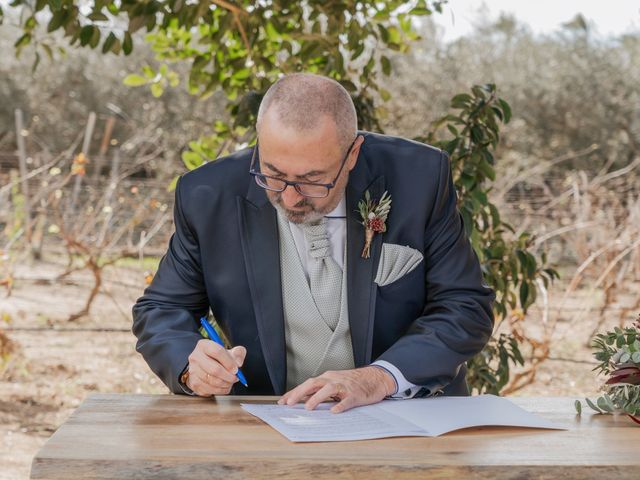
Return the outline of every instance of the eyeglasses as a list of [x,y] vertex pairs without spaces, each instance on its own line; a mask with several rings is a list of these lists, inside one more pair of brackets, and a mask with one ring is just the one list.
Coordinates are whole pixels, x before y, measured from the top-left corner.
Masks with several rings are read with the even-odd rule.
[[253,151],[249,173],[254,177],[257,184],[264,189],[276,192],[283,192],[288,186],[292,186],[300,195],[312,198],[323,198],[328,196],[331,189],[335,187],[336,183],[352,150],[356,137],[349,147],[341,163],[340,169],[332,182],[327,184],[314,183],[310,182],[295,182],[262,174],[262,173],[253,169],[257,154],[259,156],[257,141]]

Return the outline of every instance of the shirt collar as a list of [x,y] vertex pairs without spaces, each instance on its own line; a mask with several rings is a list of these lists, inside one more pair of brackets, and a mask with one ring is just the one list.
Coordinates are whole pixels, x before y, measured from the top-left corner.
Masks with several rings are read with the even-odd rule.
[[346,218],[346,195],[343,194],[343,195],[339,203],[334,210],[327,214],[325,217],[334,219],[337,218]]

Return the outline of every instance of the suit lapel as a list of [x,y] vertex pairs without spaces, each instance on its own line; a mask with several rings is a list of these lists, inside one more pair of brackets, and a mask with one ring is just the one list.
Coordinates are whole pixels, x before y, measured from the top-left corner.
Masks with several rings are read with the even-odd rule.
[[359,201],[364,198],[365,191],[369,189],[372,199],[379,199],[384,192],[385,184],[384,175],[373,179],[361,152],[357,165],[351,173],[346,193],[347,207],[347,286],[349,319],[355,366],[360,367],[370,363],[371,357],[374,315],[375,311],[376,289],[374,278],[380,257],[382,242],[382,235],[378,234],[374,235],[371,247],[370,258],[366,259],[361,255],[365,239],[365,231],[357,207]]
[[239,223],[241,228],[242,250],[254,308],[260,341],[266,365],[275,394],[280,395],[285,392],[286,368],[286,357],[281,282],[279,244],[276,211],[269,202],[263,189],[251,182],[247,198],[238,197],[238,207]]

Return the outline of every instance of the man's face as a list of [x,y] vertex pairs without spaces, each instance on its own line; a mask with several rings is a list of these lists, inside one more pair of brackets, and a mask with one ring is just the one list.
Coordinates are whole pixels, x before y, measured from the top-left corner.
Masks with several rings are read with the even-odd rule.
[[[323,117],[317,128],[306,132],[300,132],[284,126],[271,111],[267,113],[262,124],[259,139],[260,169],[263,174],[292,181],[308,182],[327,184],[332,182],[338,173],[346,152],[339,144],[335,124],[327,117]],[[347,184],[349,171],[354,168],[363,138],[359,137],[353,146],[335,186],[326,198],[311,198],[300,195],[291,185],[282,192],[266,191],[269,201],[293,223],[314,223],[336,208],[343,196]]]

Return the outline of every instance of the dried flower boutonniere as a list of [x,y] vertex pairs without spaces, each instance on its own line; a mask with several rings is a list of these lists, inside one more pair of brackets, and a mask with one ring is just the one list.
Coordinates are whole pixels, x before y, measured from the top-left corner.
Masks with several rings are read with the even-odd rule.
[[370,258],[370,249],[372,240],[375,233],[382,233],[386,232],[386,222],[391,206],[391,198],[386,190],[379,201],[372,200],[369,192],[367,189],[364,199],[359,201],[358,208],[362,219],[361,223],[365,228],[365,244],[362,253],[363,258]]

